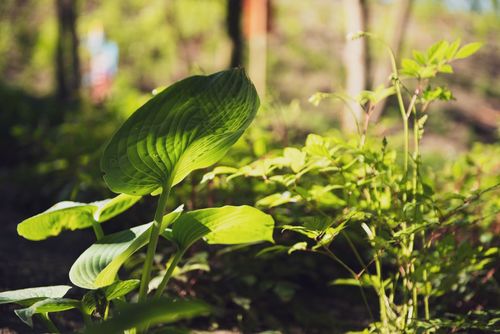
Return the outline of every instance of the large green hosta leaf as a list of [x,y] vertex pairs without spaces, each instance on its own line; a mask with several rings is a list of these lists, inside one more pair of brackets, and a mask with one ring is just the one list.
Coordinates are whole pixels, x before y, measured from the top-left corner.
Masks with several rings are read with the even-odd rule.
[[272,217],[255,208],[248,206],[223,206],[225,207],[203,209],[185,213],[180,216],[174,223],[171,230],[166,230],[163,234],[163,236],[175,242],[182,249],[186,249],[198,240],[202,238],[209,244],[241,244],[265,241],[269,241],[273,242],[273,237],[274,221]]
[[134,195],[146,195],[162,187],[179,183],[193,170],[207,167],[218,161],[237,140],[252,121],[258,108],[259,101],[255,88],[242,69],[233,69],[206,76],[194,76],[178,82],[169,87],[153,98],[136,111],[115,134],[105,149],[101,162],[104,178],[110,189],[116,192]]
[[71,288],[71,286],[63,285],[59,285],[57,286],[52,286],[38,287],[15,290],[0,292],[0,304],[13,303],[19,304],[24,306],[33,304],[35,302],[48,298],[60,298],[64,296]]
[[106,221],[128,209],[138,201],[141,197],[122,194],[114,198],[90,203],[82,203],[67,201],[61,202],[56,204],[44,212],[29,218],[21,222],[17,227],[18,234],[29,240],[42,240],[50,237],[59,235],[63,230],[72,230],[88,228],[97,223],[101,223]]
[[[154,223],[149,223],[116,233],[107,235],[88,248],[76,261],[71,268],[69,275],[71,282],[77,286],[88,289],[96,289],[110,285],[115,281],[118,271],[125,261],[138,250],[148,243],[152,224]],[[163,229],[175,220],[181,213],[182,207],[165,216],[162,223]]]

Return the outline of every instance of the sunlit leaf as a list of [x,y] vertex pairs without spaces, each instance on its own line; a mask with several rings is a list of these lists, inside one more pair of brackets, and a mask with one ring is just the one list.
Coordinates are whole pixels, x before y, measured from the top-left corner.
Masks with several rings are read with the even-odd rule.
[[22,305],[29,305],[34,302],[42,299],[51,298],[60,298],[64,296],[71,288],[71,286],[63,285],[56,286],[52,286],[38,287],[15,290],[0,292],[0,304],[12,303],[16,303]]
[[274,221],[272,217],[255,208],[248,206],[225,206],[218,208],[211,208],[192,211],[182,214],[174,223],[170,232],[163,234],[168,238],[176,242],[181,249],[185,249],[198,240],[202,238],[209,244],[223,244],[227,245],[251,243],[263,241],[273,241],[272,235],[274,227]]
[[468,57],[472,55],[478,51],[482,46],[483,44],[479,42],[474,42],[476,43],[470,43],[465,45],[458,50],[454,57],[456,59],[463,59]]
[[252,120],[258,108],[259,101],[255,88],[246,75],[243,69],[233,69],[206,76],[194,76],[178,82],[169,87],[154,97],[135,112],[115,134],[105,149],[101,162],[104,178],[111,190],[120,193],[146,195],[169,183],[176,184],[181,181],[193,170],[207,167],[218,161],[237,140],[241,136]]
[[64,201],[56,204],[44,212],[29,218],[21,222],[17,227],[18,234],[29,240],[42,240],[50,237],[59,235],[63,230],[74,230],[92,227],[93,224],[105,222],[110,219],[126,210],[136,203],[141,197],[122,194],[114,198],[96,202],[88,203],[81,203],[68,201]]

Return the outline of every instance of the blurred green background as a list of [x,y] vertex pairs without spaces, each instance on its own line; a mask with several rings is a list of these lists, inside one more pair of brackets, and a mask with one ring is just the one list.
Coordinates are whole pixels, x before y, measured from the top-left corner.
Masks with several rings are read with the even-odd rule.
[[[16,237],[16,223],[60,200],[90,201],[111,196],[100,175],[99,160],[103,146],[120,124],[159,89],[191,74],[211,73],[233,66],[244,65],[258,86],[263,104],[254,124],[222,163],[239,167],[280,147],[302,143],[307,133],[328,134],[342,128],[343,104],[330,102],[316,107],[307,101],[316,92],[344,92],[349,72],[345,67],[352,55],[346,54],[346,35],[351,17],[342,0],[249,0],[6,0],[0,3],[0,182],[2,226],[0,232],[0,290],[68,282],[66,272],[76,257],[92,240],[91,231],[81,231],[35,244]],[[399,1],[361,0],[365,30],[375,33],[388,42],[402,59],[416,49],[424,49],[441,39],[452,41],[460,37],[464,43],[479,41],[485,44],[476,55],[455,65],[455,74],[441,78],[455,94],[456,100],[449,104],[432,106],[429,130],[422,144],[425,157],[438,168],[471,148],[486,145],[497,148],[500,119],[500,10],[498,1],[480,0],[403,0]],[[199,272],[179,281],[178,293],[205,297],[221,308],[221,313],[198,325],[202,328],[243,328],[245,332],[256,332],[271,328],[301,329],[309,334],[308,328],[330,328],[332,322],[354,324],[359,322],[348,303],[336,302],[343,294],[320,285],[339,270],[323,264],[323,259],[297,255],[293,262],[286,257],[262,262],[249,260],[256,249],[227,254],[212,252],[207,260],[202,246],[199,261],[209,263],[212,273]],[[179,187],[170,205],[186,203],[190,209],[231,203],[253,204],[259,193],[258,185],[244,184],[214,189],[212,185],[199,185],[202,171],[194,174]],[[366,42],[364,88],[375,87],[387,80],[388,57],[379,43]],[[152,214],[153,200],[146,198],[124,218],[105,226],[106,232],[141,223]],[[389,100],[373,133],[377,136],[398,136],[400,131],[393,100]],[[18,328],[15,319],[4,318],[2,311],[0,328]],[[320,317],[319,313],[326,310],[331,317]],[[291,306],[286,310],[280,307],[283,302]]]

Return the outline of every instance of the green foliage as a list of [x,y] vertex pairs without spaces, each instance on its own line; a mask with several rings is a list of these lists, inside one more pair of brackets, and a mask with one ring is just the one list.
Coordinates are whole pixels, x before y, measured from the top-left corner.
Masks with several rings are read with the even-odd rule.
[[96,202],[88,203],[82,203],[66,201],[58,203],[42,213],[27,219],[20,223],[17,228],[18,234],[29,240],[42,240],[50,237],[59,235],[63,230],[74,230],[88,228],[106,221],[128,209],[136,203],[141,197],[122,194],[112,199],[108,199]]
[[180,182],[193,170],[210,166],[219,160],[243,133],[255,116],[259,103],[255,89],[247,77],[243,69],[236,69],[207,76],[194,76],[176,83],[154,97],[129,118],[113,137],[104,152],[101,163],[105,181],[113,191],[127,193],[133,195],[146,195],[158,189],[173,186]]
[[[150,235],[153,223],[141,225],[122,231],[108,235],[98,241],[82,253],[72,266],[69,275],[71,282],[77,286],[88,289],[95,289],[107,286],[114,282],[119,269],[128,258],[141,248],[147,245]],[[170,213],[163,218],[163,222],[165,227],[176,219],[180,214],[182,210],[178,209]]]
[[3,292],[0,292],[0,304],[13,303],[24,305],[29,305],[34,302],[49,298],[60,298],[64,296],[72,287],[64,285],[60,285],[58,286],[50,286],[31,288],[22,289]]
[[[146,332],[150,326],[169,323],[209,313],[211,309],[201,301],[161,299],[168,282],[185,252],[193,243],[202,238],[209,244],[239,245],[273,240],[274,221],[271,216],[249,206],[212,208],[183,212],[183,205],[164,216],[170,188],[180,182],[194,170],[206,167],[221,159],[249,125],[258,109],[259,101],[255,88],[242,69],[233,69],[206,76],[195,76],[181,81],[167,88],[136,111],[114,135],[105,150],[101,162],[105,181],[112,190],[121,194],[114,198],[92,203],[61,202],[40,214],[25,220],[18,225],[18,233],[27,239],[38,240],[57,235],[62,231],[93,227],[97,241],[81,254],[70,269],[69,276],[73,284],[88,291],[81,300],[62,298],[71,287],[59,286],[19,290],[0,293],[0,303],[18,303],[26,308],[14,310],[22,321],[32,327],[34,315],[39,315],[50,332],[58,332],[48,314],[76,308],[81,312],[85,321],[85,333],[114,333],[129,330]],[[105,236],[100,224],[127,210],[141,198],[135,194],[145,195],[162,190],[153,222],[137,226]],[[154,299],[147,298],[156,247],[161,234],[177,249],[166,272],[162,272],[161,282],[157,285]],[[147,244],[148,248],[141,279],[120,280],[118,274],[121,267],[135,253]],[[139,298],[139,302],[128,305],[127,294]]]
[[[332,285],[353,285],[360,289],[361,296],[369,314],[373,314],[373,305],[369,305],[365,290],[371,288],[379,300],[379,319],[372,322],[364,332],[389,333],[429,333],[430,329],[453,327],[450,322],[440,321],[438,315],[442,310],[438,307],[431,309],[432,303],[455,293],[463,302],[475,298],[470,285],[479,279],[488,283],[499,250],[491,243],[492,237],[486,233],[479,245],[468,233],[474,229],[475,224],[487,224],[499,215],[498,194],[500,183],[498,176],[498,160],[495,154],[476,155],[493,161],[476,161],[470,156],[453,166],[455,173],[433,174],[422,162],[419,148],[428,116],[427,112],[430,102],[454,99],[452,94],[445,86],[436,86],[433,80],[438,73],[452,73],[450,62],[470,56],[480,48],[481,44],[473,43],[460,47],[460,40],[450,43],[443,41],[433,45],[425,52],[414,51],[412,59],[403,59],[401,71],[394,65],[391,86],[363,92],[355,98],[341,93],[317,93],[309,100],[316,105],[324,98],[333,97],[345,101],[354,100],[365,109],[365,126],[359,140],[345,139],[341,136],[322,137],[311,133],[302,147],[288,147],[239,168],[220,166],[205,176],[203,180],[220,179],[232,182],[242,176],[259,180],[265,185],[259,192],[262,197],[255,204],[272,212],[283,231],[293,231],[307,240],[289,244],[272,246],[259,253],[269,255],[285,252],[289,254],[300,252],[317,253],[329,258],[349,273],[349,277],[333,279]],[[373,106],[394,93],[397,97],[404,130],[402,153],[386,138],[380,141],[366,137]],[[354,266],[341,258],[335,246],[346,241],[358,263]],[[489,328],[497,321],[492,319],[487,326],[465,327],[461,325],[456,328]],[[463,186],[457,194],[456,181]],[[413,136],[410,138],[410,122],[413,126]],[[366,246],[370,252],[361,252]],[[373,35],[362,33],[358,37]]]
[[209,244],[223,244],[227,245],[252,243],[266,241],[274,242],[272,235],[274,226],[274,222],[270,215],[265,214],[259,210],[248,206],[226,206],[219,208],[211,208],[192,211],[181,215],[173,224],[172,229],[164,232],[164,236],[174,241],[179,249],[183,251],[185,250],[198,240],[202,238]]
[[457,40],[452,43],[445,41],[440,41],[428,48],[425,52],[413,51],[413,58],[406,58],[402,60],[401,74],[421,79],[427,79],[435,77],[439,73],[453,73],[453,69],[450,63],[452,61],[466,58],[477,52],[481,47],[483,43],[472,43],[461,46],[461,40]]
[[36,314],[44,314],[56,312],[60,312],[72,309],[79,307],[80,303],[78,300],[62,298],[52,299],[54,298],[48,298],[37,302],[26,308],[19,309],[15,310],[16,315],[25,323],[31,327],[33,326],[33,322],[32,317]]
[[199,301],[163,299],[153,299],[142,303],[125,305],[119,309],[119,315],[111,319],[89,327],[85,332],[90,334],[109,333],[118,333],[128,329],[145,325],[166,324],[193,317],[208,314],[210,311],[210,307],[204,303]]

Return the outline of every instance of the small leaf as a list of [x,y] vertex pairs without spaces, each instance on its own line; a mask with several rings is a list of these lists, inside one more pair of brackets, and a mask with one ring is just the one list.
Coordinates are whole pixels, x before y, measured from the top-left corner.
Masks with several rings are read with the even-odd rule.
[[120,281],[116,282],[113,284],[104,288],[103,290],[105,296],[108,301],[124,296],[138,287],[140,283],[140,280],[135,279],[131,279],[131,280]]
[[438,72],[445,73],[453,73],[453,67],[451,65],[447,64],[442,64],[444,65],[439,66],[438,70],[440,71]]
[[17,229],[18,234],[27,239],[36,241],[59,235],[63,230],[71,230],[82,229],[91,227],[95,222],[102,223],[121,213],[136,203],[142,197],[138,196],[120,195],[114,198],[96,202],[88,203],[84,203],[65,201],[56,204],[44,212],[27,219],[18,224]]
[[291,246],[288,251],[288,254],[291,254],[296,251],[302,251],[307,249],[307,242],[298,242]]
[[[84,251],[71,267],[69,275],[71,282],[77,286],[87,289],[95,289],[107,286],[114,282],[118,271],[125,261],[138,250],[147,244],[149,237],[150,229],[153,223],[149,223],[116,233],[108,235],[104,237]],[[180,215],[182,208],[178,208],[173,212],[163,217],[162,229],[170,224]]]
[[141,281],[136,279],[132,279],[130,280],[122,281],[118,281],[104,288],[99,289],[90,291],[85,294],[82,300],[82,305],[84,309],[87,314],[91,314],[99,305],[99,304],[103,304],[107,301],[111,301],[124,296],[138,287]]
[[286,191],[282,193],[276,193],[265,197],[258,200],[256,203],[257,206],[260,207],[270,208],[278,206],[289,203],[295,203],[299,201],[300,201],[301,197],[297,195],[293,195],[288,191]]
[[95,325],[88,327],[84,333],[93,334],[100,334],[119,333],[134,327],[140,327],[145,325],[168,324],[184,319],[188,319],[197,316],[210,314],[211,310],[209,306],[201,301],[187,300],[157,299],[152,299],[145,302],[125,305],[119,310],[119,314],[115,316],[111,319]]
[[0,304],[12,303],[16,303],[22,305],[28,305],[36,301],[47,298],[60,298],[64,296],[71,288],[71,286],[63,285],[59,285],[57,286],[52,286],[38,287],[15,290],[0,292]]
[[202,180],[199,182],[202,184],[214,179],[215,177],[216,176],[226,174],[233,174],[239,171],[238,170],[238,169],[233,167],[223,166],[217,166],[219,167],[215,167],[212,171],[207,173],[203,175]]
[[479,42],[477,42],[473,43],[467,44],[460,48],[456,54],[455,53],[454,59],[463,59],[468,57],[472,55],[478,51],[482,46],[483,44]]
[[174,185],[182,181],[191,171],[210,166],[222,158],[230,147],[238,140],[253,119],[259,106],[259,101],[255,88],[242,69],[233,69],[206,76],[193,76],[174,84],[155,96],[132,115],[115,134],[105,149],[101,162],[101,168],[104,173],[104,179],[112,191],[134,195],[145,195],[153,192],[169,183]]
[[249,206],[226,206],[218,208],[211,208],[192,211],[182,214],[175,222],[170,233],[164,233],[163,235],[175,241],[180,249],[186,249],[198,240],[202,238],[209,244],[223,244],[227,245],[251,243],[265,241],[273,241],[272,235],[274,227],[274,221],[271,216],[266,214],[259,210]]
[[303,168],[305,164],[306,154],[298,149],[296,148],[288,147],[284,149],[284,158],[288,160],[290,166],[293,171],[293,172],[297,173]]
[[26,308],[18,309],[14,311],[17,316],[25,323],[29,326],[33,328],[33,322],[32,318],[34,314],[48,313],[59,312],[76,308],[80,307],[80,303],[78,300],[62,298],[49,298],[37,302]]

